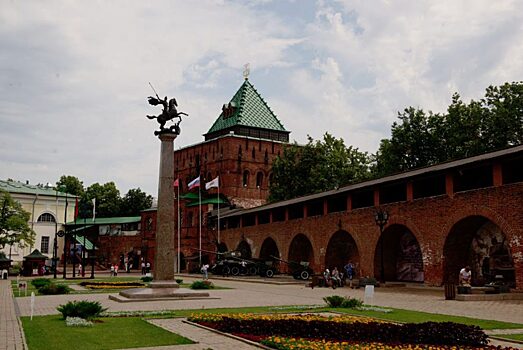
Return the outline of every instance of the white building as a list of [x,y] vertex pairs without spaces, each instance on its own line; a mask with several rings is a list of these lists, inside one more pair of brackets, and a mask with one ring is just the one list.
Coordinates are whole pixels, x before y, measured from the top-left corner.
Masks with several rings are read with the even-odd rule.
[[[31,214],[29,222],[29,226],[36,232],[35,242],[33,246],[21,249],[16,245],[4,247],[3,252],[15,263],[23,261],[23,257],[30,254],[35,248],[52,259],[55,235],[59,230],[64,230],[64,223],[73,220],[75,211],[76,201],[76,196],[57,191],[50,187],[33,185],[16,181],[8,181],[0,180],[0,189],[9,193],[11,197],[22,205],[23,209]],[[57,237],[58,257],[60,257],[63,250],[63,238]]]

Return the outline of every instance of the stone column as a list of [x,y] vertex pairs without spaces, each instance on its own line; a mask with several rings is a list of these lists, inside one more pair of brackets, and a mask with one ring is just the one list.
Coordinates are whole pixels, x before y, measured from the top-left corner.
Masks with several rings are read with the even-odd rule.
[[158,135],[161,141],[161,145],[158,191],[157,226],[156,233],[156,246],[154,270],[154,277],[155,281],[174,281],[175,244],[175,234],[177,226],[175,215],[173,182],[174,180],[174,147],[173,142],[177,134],[170,132],[163,132]]

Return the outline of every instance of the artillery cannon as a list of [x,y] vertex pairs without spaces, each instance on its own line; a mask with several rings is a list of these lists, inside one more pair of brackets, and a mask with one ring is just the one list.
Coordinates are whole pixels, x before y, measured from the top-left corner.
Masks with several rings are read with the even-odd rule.
[[241,275],[258,275],[262,277],[273,277],[277,271],[273,266],[273,261],[266,261],[258,259],[249,259],[241,258],[241,251],[216,252],[207,250],[201,250],[193,248],[194,249],[200,251],[217,255],[217,262],[212,266],[211,266],[209,271],[214,274],[227,276],[230,275],[236,276]]
[[297,279],[308,280],[311,275],[313,274],[313,270],[309,267],[309,262],[305,261],[295,262],[297,261],[289,261],[281,259],[271,255],[271,258],[275,259],[288,265],[289,267],[290,272],[294,279]]

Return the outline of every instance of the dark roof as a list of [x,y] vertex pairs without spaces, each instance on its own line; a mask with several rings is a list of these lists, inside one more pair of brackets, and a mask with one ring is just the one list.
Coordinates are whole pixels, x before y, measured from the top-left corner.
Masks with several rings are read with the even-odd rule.
[[[121,217],[99,218],[94,219],[90,218],[85,219],[86,224],[96,225],[119,224],[130,223],[141,222],[141,216],[134,216],[132,217]],[[84,225],[84,219],[76,219],[76,225]],[[68,225],[74,225],[75,221],[65,223]]]
[[414,177],[430,173],[435,173],[454,168],[482,162],[501,157],[513,155],[523,152],[523,145],[484,154],[454,161],[450,161],[409,171],[355,184],[346,186],[336,189],[287,200],[276,202],[253,208],[247,209],[237,212],[222,215],[222,218],[257,212],[270,209],[287,206],[333,195],[340,194],[359,189],[368,188],[372,188],[381,184],[394,182],[408,178]]
[[34,249],[32,253],[26,256],[23,257],[25,258],[29,258],[38,259],[36,258],[43,259],[48,259],[48,256],[44,255],[37,249]]
[[234,111],[231,115],[225,116],[224,110],[222,112],[206,134],[211,134],[223,130],[232,128],[235,126],[244,126],[254,128],[280,131],[287,132],[272,110],[250,82],[246,79],[228,104],[223,107],[232,107]]

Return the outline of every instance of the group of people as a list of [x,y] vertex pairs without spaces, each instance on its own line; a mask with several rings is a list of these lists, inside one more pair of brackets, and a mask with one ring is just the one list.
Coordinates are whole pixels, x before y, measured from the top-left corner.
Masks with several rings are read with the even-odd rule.
[[144,275],[149,274],[151,269],[151,265],[150,262],[146,262],[142,260],[141,265],[141,274]]
[[350,288],[354,288],[352,283],[355,273],[355,268],[352,262],[348,262],[344,267],[345,273],[339,271],[337,267],[334,267],[331,272],[327,267],[323,273],[324,285],[327,286],[331,286],[332,288],[341,287],[345,284],[345,279],[348,279]]

